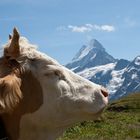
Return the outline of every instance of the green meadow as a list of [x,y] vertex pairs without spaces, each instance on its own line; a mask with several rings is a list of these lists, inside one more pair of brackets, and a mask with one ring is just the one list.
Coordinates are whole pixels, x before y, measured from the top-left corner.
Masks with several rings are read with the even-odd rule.
[[57,140],[140,140],[140,95],[139,93],[137,94],[132,94],[128,96],[114,102],[110,103],[100,118],[96,121],[92,121],[79,123],[77,124],[73,127],[66,130],[62,137]]

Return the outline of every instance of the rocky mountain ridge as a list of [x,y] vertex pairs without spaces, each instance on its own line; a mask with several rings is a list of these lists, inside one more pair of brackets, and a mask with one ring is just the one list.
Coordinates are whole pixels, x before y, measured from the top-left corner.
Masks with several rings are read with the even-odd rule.
[[104,86],[109,90],[111,100],[117,99],[122,97],[133,92],[133,93],[138,92],[140,91],[140,56],[137,56],[133,61],[129,61],[124,59],[116,59],[112,56],[106,52],[105,48],[96,40],[92,39],[89,43],[88,45],[83,45],[82,47],[70,63],[69,63],[65,66],[82,76],[90,80],[91,81]]

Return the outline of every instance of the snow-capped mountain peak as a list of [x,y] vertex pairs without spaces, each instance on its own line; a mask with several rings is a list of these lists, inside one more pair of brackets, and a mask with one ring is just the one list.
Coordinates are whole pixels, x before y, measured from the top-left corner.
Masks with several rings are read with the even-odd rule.
[[79,61],[80,60],[90,53],[92,52],[90,51],[94,52],[94,54],[95,56],[97,52],[100,51],[105,51],[104,47],[95,39],[92,39],[87,45],[83,45],[81,49],[80,50],[73,59],[72,61]]
[[88,43],[89,47],[102,51],[105,51],[105,49],[100,42],[95,39],[91,39],[93,40],[90,40],[89,45]]
[[88,45],[83,45],[82,47],[72,60],[69,64],[66,65],[66,67],[67,67],[74,70],[76,72],[83,70],[90,67],[104,65],[109,63],[113,63],[117,60],[115,59],[105,51],[105,49],[96,39],[92,39],[89,43],[86,44]]

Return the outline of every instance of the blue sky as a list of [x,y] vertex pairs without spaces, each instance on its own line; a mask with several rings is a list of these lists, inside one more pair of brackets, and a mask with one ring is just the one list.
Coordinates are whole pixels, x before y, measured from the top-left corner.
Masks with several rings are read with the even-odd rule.
[[44,52],[50,56],[58,60],[62,64],[66,64],[72,59],[76,52],[80,49],[82,45],[87,43],[90,39],[94,38],[98,40],[106,49],[106,51],[116,58],[123,58],[131,60],[138,55],[140,55],[140,0],[0,0],[0,45],[5,44],[8,38],[8,34],[12,32],[13,27],[16,26],[19,30],[21,34],[29,39],[31,43],[39,45],[39,50]]

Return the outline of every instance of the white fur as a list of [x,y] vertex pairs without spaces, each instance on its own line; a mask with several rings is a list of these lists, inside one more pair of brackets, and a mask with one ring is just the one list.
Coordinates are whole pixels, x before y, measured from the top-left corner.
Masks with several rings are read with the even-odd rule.
[[[34,112],[35,113],[25,115],[22,119],[20,129],[21,127],[20,136],[20,140],[32,140],[36,137],[37,140],[54,140],[61,135],[64,130],[68,127],[72,125],[76,122],[80,122],[80,121],[96,119],[100,114],[100,113],[107,104],[108,99],[102,95],[101,90],[101,86],[93,83],[77,75],[60,64],[55,60],[44,54],[36,50],[36,46],[30,44],[26,38],[21,37],[19,42],[20,46],[20,50],[21,56],[16,60],[20,61],[24,68],[30,70],[40,83],[42,87],[43,91],[43,104],[38,111]],[[32,126],[37,131],[31,130]],[[25,132],[28,136],[26,138]]]

